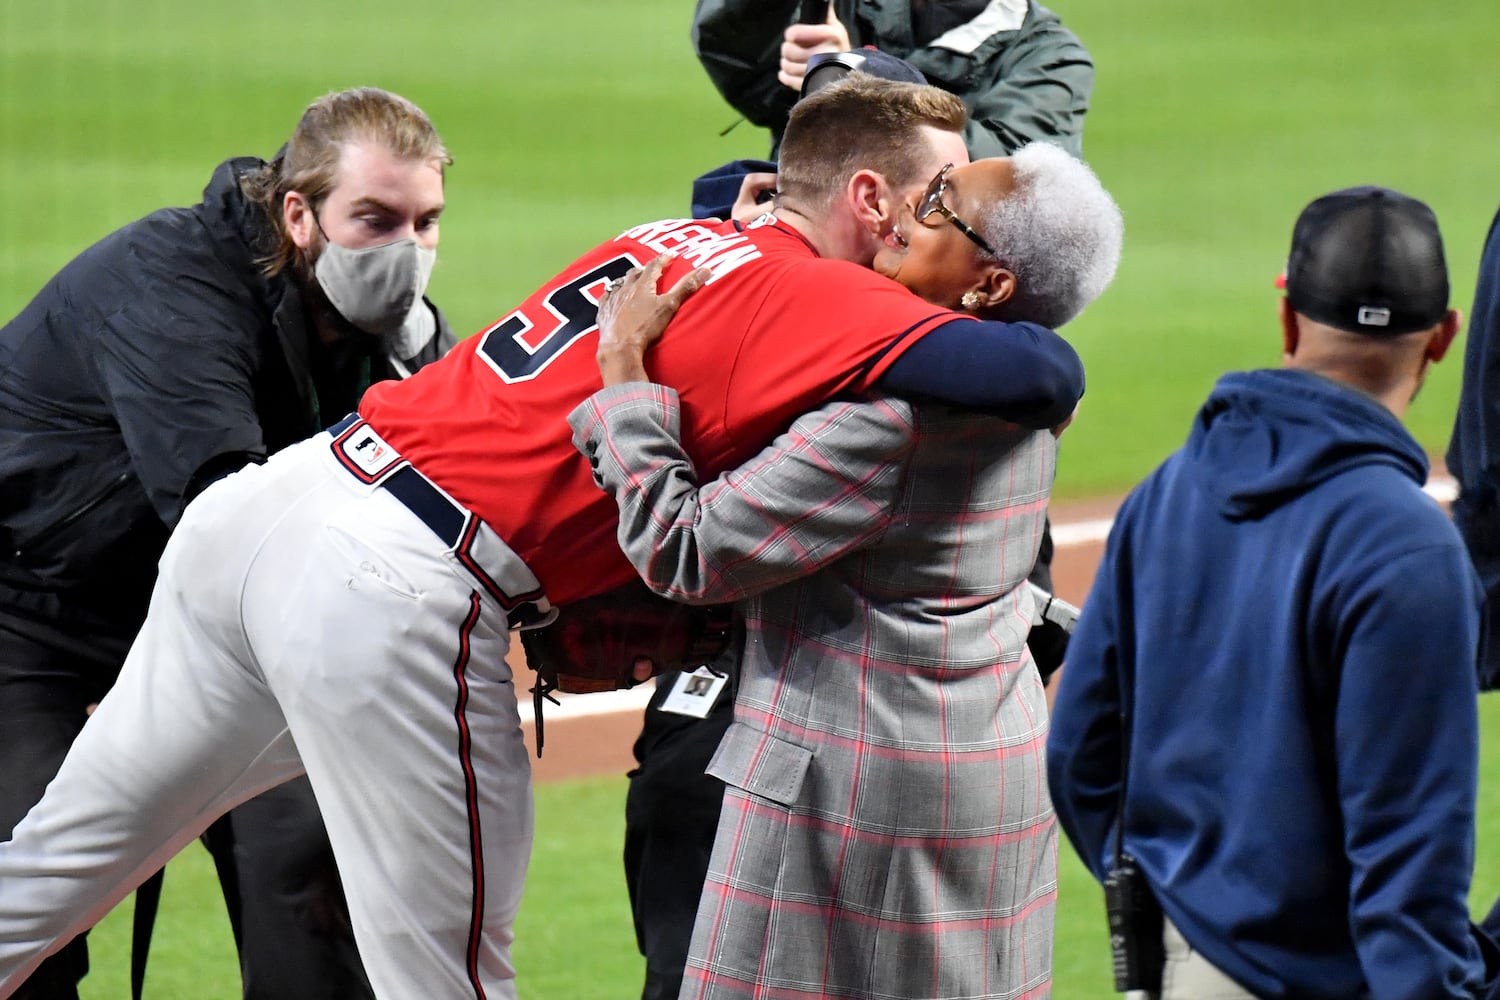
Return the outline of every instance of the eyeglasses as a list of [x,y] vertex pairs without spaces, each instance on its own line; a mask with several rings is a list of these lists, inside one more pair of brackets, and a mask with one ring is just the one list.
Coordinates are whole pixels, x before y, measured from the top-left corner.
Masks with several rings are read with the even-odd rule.
[[997,260],[1000,256],[989,243],[975,230],[956,216],[942,201],[947,184],[946,177],[954,165],[950,163],[942,168],[931,182],[915,210],[915,220],[921,223],[935,211],[943,216],[973,242]]

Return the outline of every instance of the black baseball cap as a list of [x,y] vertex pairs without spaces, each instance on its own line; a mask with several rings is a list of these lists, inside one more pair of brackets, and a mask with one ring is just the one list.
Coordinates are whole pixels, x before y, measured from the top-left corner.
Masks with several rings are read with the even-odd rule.
[[1315,321],[1339,329],[1374,336],[1394,336],[1432,327],[1445,318],[1449,301],[1449,281],[1437,219],[1427,204],[1388,188],[1367,186],[1337,191],[1316,199],[1304,209],[1295,224],[1285,278],[1286,295],[1293,310]]
[[850,72],[859,71],[882,79],[926,85],[927,80],[920,70],[905,60],[872,47],[848,51],[814,54],[808,60],[799,98],[807,96],[847,76]]

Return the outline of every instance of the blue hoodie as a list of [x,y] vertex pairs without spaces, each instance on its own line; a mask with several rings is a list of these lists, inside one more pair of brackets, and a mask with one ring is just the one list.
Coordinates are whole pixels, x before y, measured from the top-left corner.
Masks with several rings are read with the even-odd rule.
[[1295,369],[1225,375],[1201,410],[1187,444],[1132,493],[1121,509],[1062,671],[1048,750],[1049,781],[1060,822],[1087,865],[1101,879],[1112,864],[1120,773],[1122,681],[1132,692],[1125,850],[1136,857],[1168,916],[1203,956],[1260,998],[1472,997],[1484,970],[1468,924],[1467,896],[1473,861],[1478,729],[1474,660],[1480,592],[1462,543],[1440,507],[1420,490],[1428,472],[1424,453],[1388,409],[1350,388]]

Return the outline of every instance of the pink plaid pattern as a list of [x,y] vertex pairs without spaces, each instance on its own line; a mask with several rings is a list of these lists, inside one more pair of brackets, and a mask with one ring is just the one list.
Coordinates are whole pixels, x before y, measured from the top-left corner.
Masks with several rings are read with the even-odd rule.
[[654,589],[695,602],[745,598],[746,646],[737,683],[735,720],[710,770],[729,785],[689,961],[683,997],[1033,998],[1049,996],[1056,879],[1056,830],[1043,767],[1046,714],[1041,687],[1024,645],[1033,606],[1023,582],[1035,559],[1056,458],[1053,438],[986,418],[892,400],[831,404],[804,417],[755,460],[698,489],[676,438],[675,398],[669,389],[635,386],[600,393],[574,415],[575,437],[622,508],[621,544]]

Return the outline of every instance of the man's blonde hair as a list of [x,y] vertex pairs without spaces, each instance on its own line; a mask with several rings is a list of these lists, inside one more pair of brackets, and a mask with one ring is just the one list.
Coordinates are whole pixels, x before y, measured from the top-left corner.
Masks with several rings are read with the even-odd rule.
[[422,162],[437,159],[443,169],[453,160],[425,112],[406,98],[378,88],[362,87],[328,94],[312,103],[303,114],[287,144],[268,165],[240,180],[245,196],[265,207],[277,232],[275,245],[261,262],[266,275],[276,275],[296,259],[298,250],[285,226],[281,206],[287,192],[296,191],[304,195],[315,210],[336,184],[338,167],[345,146],[363,142],[375,142],[401,161]]
[[815,208],[826,208],[857,171],[865,169],[880,173],[898,191],[925,182],[926,156],[918,133],[923,125],[958,134],[968,119],[962,100],[935,87],[878,78],[855,71],[842,80],[794,104],[779,151],[778,191],[785,198]]

